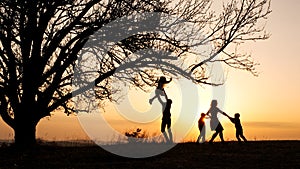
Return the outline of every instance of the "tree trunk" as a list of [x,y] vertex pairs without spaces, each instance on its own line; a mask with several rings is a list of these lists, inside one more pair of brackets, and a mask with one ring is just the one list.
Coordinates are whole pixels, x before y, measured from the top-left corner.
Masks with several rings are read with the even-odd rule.
[[15,135],[15,142],[16,146],[23,148],[28,148],[33,146],[36,145],[36,127],[37,123],[27,118],[25,119],[21,119],[16,121],[16,125],[14,129]]

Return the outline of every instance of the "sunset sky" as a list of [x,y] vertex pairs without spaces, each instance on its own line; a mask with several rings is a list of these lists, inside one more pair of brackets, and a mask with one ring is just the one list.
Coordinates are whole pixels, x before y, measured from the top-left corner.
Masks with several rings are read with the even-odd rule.
[[[273,0],[271,6],[272,12],[267,22],[266,30],[271,33],[270,39],[253,43],[249,43],[247,50],[260,65],[257,68],[259,76],[255,77],[249,73],[239,70],[229,69],[228,76],[225,85],[225,101],[222,110],[232,116],[238,111],[241,115],[241,119],[245,136],[250,140],[289,140],[300,139],[300,102],[300,57],[298,52],[300,36],[300,1],[296,0]],[[37,137],[50,140],[79,140],[88,138],[81,127],[76,116],[67,116],[57,111],[51,118],[46,119],[42,119],[37,128]],[[115,111],[110,109],[104,113],[106,118],[110,120],[109,124],[114,128],[121,133],[133,128],[140,127],[151,133],[159,133],[160,119],[145,125],[132,123],[128,123]],[[201,112],[205,112],[209,109],[209,105],[212,98],[209,94],[213,89],[210,87],[200,87],[197,94],[201,94],[201,103],[197,113],[197,121]],[[227,118],[223,117],[221,121],[225,129],[224,136],[226,140],[235,140],[234,131],[234,127]],[[13,131],[0,119],[0,139],[13,139]],[[166,90],[171,91],[170,97],[175,98],[175,103],[180,102],[177,98],[180,97],[177,84],[173,81]],[[190,133],[184,140],[195,140],[198,134],[197,123],[193,122],[194,123]],[[172,121],[177,119],[176,113],[180,113],[180,106],[175,104],[172,108],[174,115]],[[141,98],[149,96],[141,94]],[[96,128],[101,129],[101,124]],[[150,107],[144,106],[145,110]],[[128,96],[133,98],[137,96]]]

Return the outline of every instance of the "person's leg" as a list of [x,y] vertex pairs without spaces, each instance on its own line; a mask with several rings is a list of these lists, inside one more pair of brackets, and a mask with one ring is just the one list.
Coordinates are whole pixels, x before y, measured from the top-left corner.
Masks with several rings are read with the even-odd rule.
[[160,89],[156,89],[155,92],[155,96],[153,96],[153,97],[149,99],[149,103],[152,104],[155,98],[156,100],[156,97],[161,104],[162,102],[162,101],[160,97],[162,96],[159,96],[163,94],[161,90]]
[[220,131],[219,134],[219,136],[221,140],[221,142],[224,142],[223,133],[223,131]]
[[221,124],[222,123],[219,123],[216,128],[216,133],[220,135],[219,136],[221,140],[221,142],[224,142],[223,134],[223,130],[224,130]]
[[200,143],[201,133],[200,133],[197,139],[196,143]]
[[212,137],[209,142],[212,143],[214,139],[215,139],[218,134],[218,132],[215,132],[212,136]]
[[240,141],[241,143],[240,134],[237,130],[236,135],[236,137],[239,143]]
[[202,143],[206,141],[206,138],[205,140],[206,131],[205,126],[203,126],[200,132],[200,138],[202,139],[199,140],[201,144]]
[[200,141],[202,134],[201,128],[199,128],[199,135],[197,139],[196,143],[200,143]]
[[243,142],[247,142],[247,140],[244,135],[241,135],[241,138],[245,141]]
[[166,132],[163,132],[163,135],[165,139],[165,142],[168,143],[170,142],[169,138]]
[[171,119],[167,119],[166,122],[167,129],[169,137],[169,143],[173,143],[173,135],[171,129]]
[[149,104],[152,104],[154,100],[156,97],[155,95],[154,97],[149,99]]
[[[166,98],[167,98],[165,95],[165,94],[162,90],[158,89],[156,89],[156,96],[158,100],[162,105],[166,104],[167,100]],[[163,99],[164,96],[164,101]]]
[[165,120],[162,120],[161,127],[161,131],[162,133],[165,132],[166,123]]
[[247,140],[243,134],[243,131],[241,131],[240,136],[244,141],[245,142],[247,142]]
[[162,132],[164,137],[167,143],[168,141],[169,143],[169,138],[166,132],[165,131],[166,124],[167,124],[165,120],[162,120],[161,127],[161,132]]
[[173,143],[173,135],[171,129],[171,128],[168,129],[169,141],[171,143]]

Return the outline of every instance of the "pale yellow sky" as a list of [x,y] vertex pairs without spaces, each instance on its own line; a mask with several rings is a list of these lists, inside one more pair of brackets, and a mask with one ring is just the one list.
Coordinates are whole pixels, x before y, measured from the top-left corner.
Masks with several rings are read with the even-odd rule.
[[[270,39],[247,44],[247,51],[251,52],[256,61],[260,63],[258,70],[260,73],[258,77],[252,77],[251,73],[230,69],[226,83],[226,95],[224,111],[231,115],[237,112],[241,113],[241,118],[245,132],[245,136],[251,139],[300,139],[300,111],[298,107],[300,99],[300,65],[300,57],[298,52],[300,35],[298,32],[300,29],[300,1],[294,0],[288,0],[284,1],[276,0],[272,0],[272,9],[273,11],[268,20],[266,30],[272,34]],[[37,130],[39,138],[55,140],[70,139],[83,139],[87,138],[78,121],[76,116],[67,117],[61,113],[57,113],[49,119],[43,119],[38,126]],[[225,129],[224,134],[225,138],[230,140],[234,139],[234,129],[227,118],[223,118],[222,121]],[[13,139],[13,132],[0,119],[0,139]],[[203,94],[204,100],[199,111],[206,111],[209,107],[210,98],[208,94]],[[118,121],[112,121],[111,124],[121,132],[130,127],[124,127],[122,122]],[[196,122],[187,140],[195,139],[198,133]],[[148,131],[159,132],[159,127],[160,119]],[[206,92],[211,92],[210,86],[200,90],[206,90]],[[140,126],[132,124],[133,128]]]

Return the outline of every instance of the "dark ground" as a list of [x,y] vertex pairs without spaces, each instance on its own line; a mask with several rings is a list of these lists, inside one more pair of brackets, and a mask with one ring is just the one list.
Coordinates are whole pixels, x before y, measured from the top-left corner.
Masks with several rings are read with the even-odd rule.
[[9,146],[0,148],[0,169],[13,168],[26,168],[30,169],[37,168],[73,169],[98,168],[113,168],[118,169],[127,168],[142,169],[147,168],[155,169],[168,168],[172,169],[181,168],[185,169],[200,168],[218,169],[216,168],[229,169],[239,168],[244,169],[267,169],[271,168],[300,169],[300,141],[257,141],[240,144],[233,142],[229,142],[225,145],[220,143],[208,144],[182,143],[177,145],[169,151],[163,154],[153,157],[141,159],[133,159],[116,156],[104,150],[97,146],[77,146],[69,147],[54,145],[44,145],[23,153],[16,151],[14,147]]

